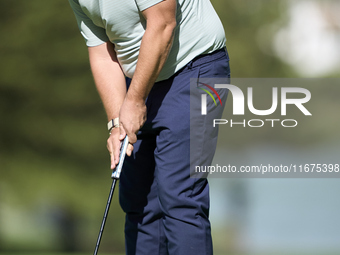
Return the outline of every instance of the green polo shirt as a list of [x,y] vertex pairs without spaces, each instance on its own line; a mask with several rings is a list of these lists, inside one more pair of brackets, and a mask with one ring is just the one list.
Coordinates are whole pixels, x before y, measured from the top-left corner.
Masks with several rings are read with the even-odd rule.
[[[69,0],[71,6],[75,14],[80,31],[89,47],[97,46],[110,40],[114,44],[119,62],[126,76],[132,78],[135,70],[142,38],[145,31],[146,22],[141,13],[144,10],[162,1],[163,0]],[[177,26],[175,30],[175,35],[174,42],[166,62],[157,80],[158,81],[163,80],[168,78],[187,64],[192,59],[201,54],[207,54],[224,47],[226,42],[224,30],[220,20],[209,0],[177,0]]]

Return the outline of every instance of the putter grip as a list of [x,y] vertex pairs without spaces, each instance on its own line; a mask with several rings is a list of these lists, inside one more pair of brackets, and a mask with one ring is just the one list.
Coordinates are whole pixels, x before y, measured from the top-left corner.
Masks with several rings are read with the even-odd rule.
[[120,151],[119,162],[115,169],[114,169],[112,173],[111,178],[115,179],[119,179],[121,174],[122,168],[126,153],[127,147],[129,142],[128,141],[128,137],[126,136],[123,141],[121,145]]

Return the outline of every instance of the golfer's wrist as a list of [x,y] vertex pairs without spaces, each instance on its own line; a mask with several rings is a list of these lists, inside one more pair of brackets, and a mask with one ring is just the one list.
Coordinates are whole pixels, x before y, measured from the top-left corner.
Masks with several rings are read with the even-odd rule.
[[133,90],[131,87],[126,94],[126,99],[133,102],[137,104],[144,104],[147,97],[147,95],[145,95],[145,93],[139,91]]
[[110,135],[111,133],[114,129],[119,128],[119,118],[117,117],[112,119],[107,123],[107,127],[108,129]]

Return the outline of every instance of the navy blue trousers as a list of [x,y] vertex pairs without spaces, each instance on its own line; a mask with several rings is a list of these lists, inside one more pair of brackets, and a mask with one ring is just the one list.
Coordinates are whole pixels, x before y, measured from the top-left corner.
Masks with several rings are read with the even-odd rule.
[[[209,189],[207,179],[203,178],[190,178],[190,90],[192,86],[191,78],[210,77],[230,77],[229,58],[226,50],[220,50],[211,54],[200,56],[195,59],[169,79],[155,83],[146,101],[147,111],[147,121],[137,135],[138,139],[131,157],[126,157],[120,181],[120,204],[126,215],[125,231],[126,247],[126,254],[131,255],[212,255],[212,243],[209,216]],[[210,148],[208,153],[211,160],[216,148]],[[197,153],[197,162],[200,161],[201,153]],[[200,98],[196,100],[200,105]],[[196,161],[192,158],[191,163]],[[216,143],[211,145],[216,147]]]

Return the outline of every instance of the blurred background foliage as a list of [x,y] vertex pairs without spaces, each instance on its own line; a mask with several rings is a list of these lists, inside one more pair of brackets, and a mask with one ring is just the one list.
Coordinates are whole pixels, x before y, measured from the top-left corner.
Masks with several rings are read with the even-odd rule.
[[[76,25],[75,19],[67,0],[50,0],[46,1],[34,0],[0,0],[0,138],[0,251],[92,251],[110,186],[109,158],[106,148],[106,117],[99,97],[94,86],[88,62],[87,49]],[[276,31],[288,22],[288,12],[291,1],[281,0],[270,1],[262,0],[211,0],[225,27],[228,40],[227,45],[230,54],[233,77],[297,77],[302,76],[288,63],[282,60],[272,46]],[[101,248],[103,252],[124,252],[123,223],[124,216],[119,206],[116,193]],[[253,142],[245,136],[237,141],[244,143]],[[324,76],[338,76],[339,72],[333,71]]]

